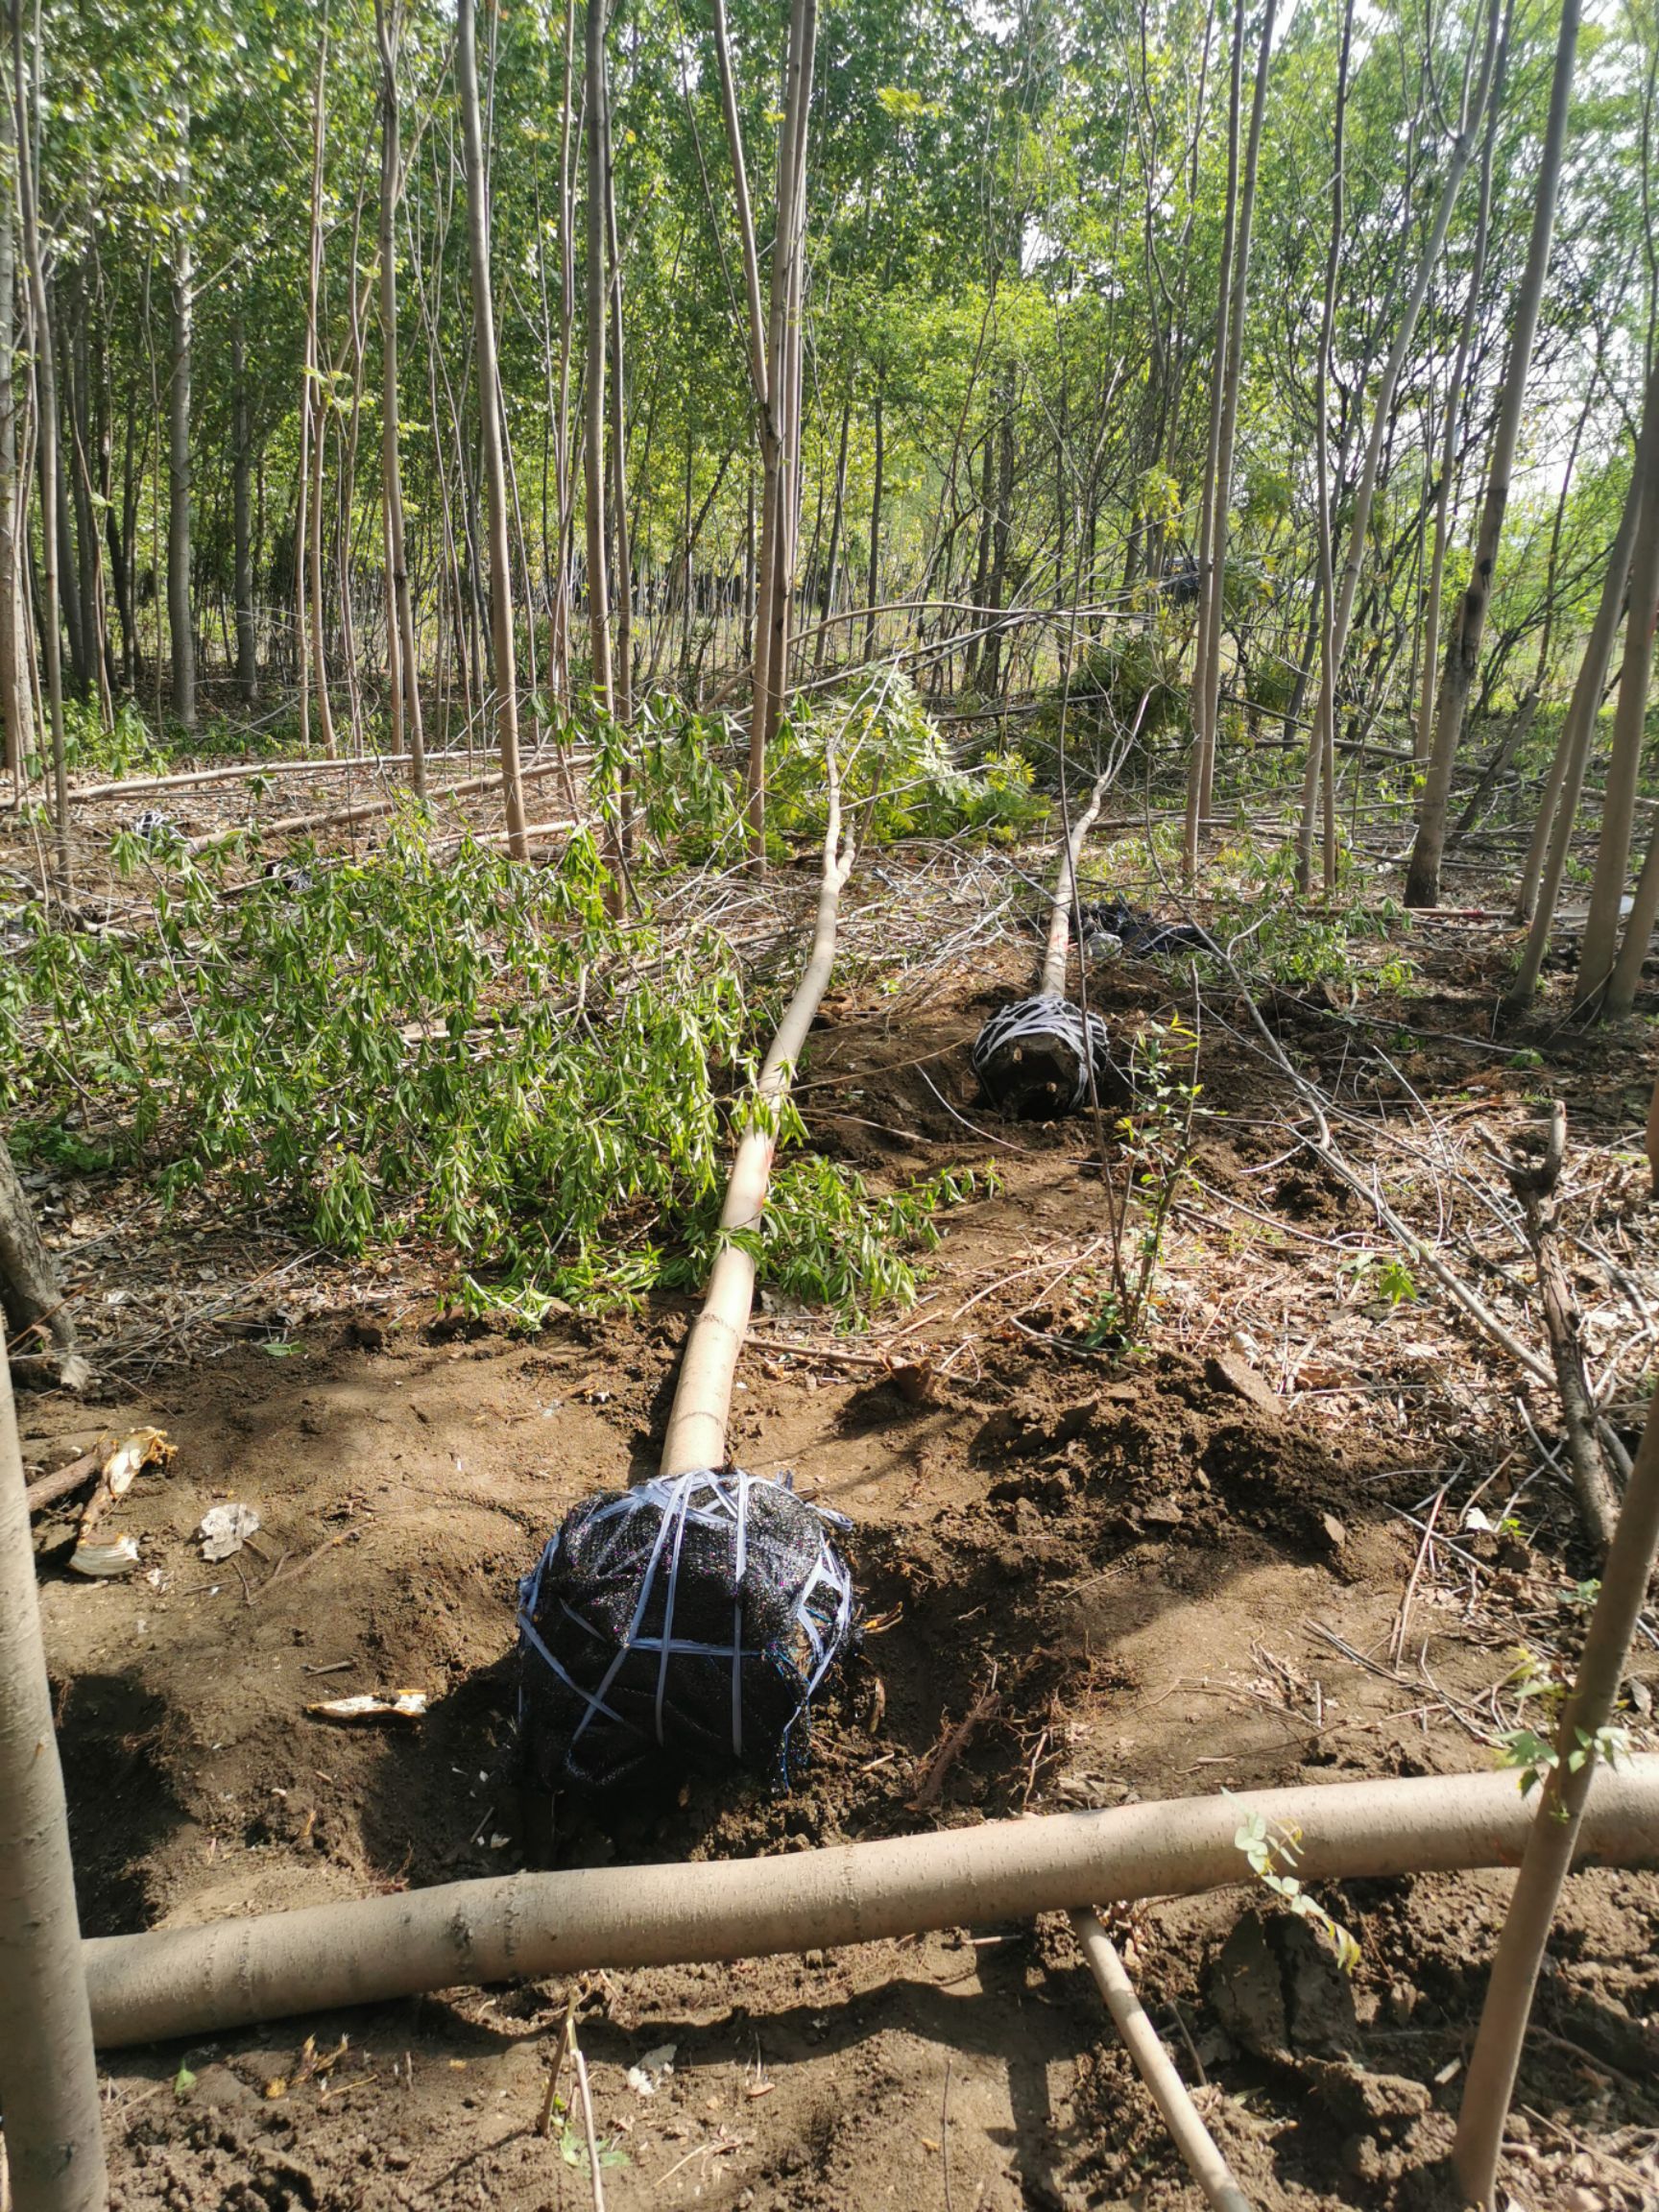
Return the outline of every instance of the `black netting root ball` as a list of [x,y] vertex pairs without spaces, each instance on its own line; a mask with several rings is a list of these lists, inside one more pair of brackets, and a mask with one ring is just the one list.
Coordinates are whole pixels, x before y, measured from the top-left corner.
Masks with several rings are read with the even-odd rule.
[[972,1066],[990,1103],[1001,1111],[1022,1118],[1049,1119],[1080,1110],[1090,1098],[1089,1053],[1093,1053],[1095,1091],[1103,1107],[1120,1107],[1130,1102],[1129,1081],[1112,1057],[1107,1028],[1101,1018],[1057,997],[1036,996],[1005,1005],[985,1023],[972,1048]]
[[599,1791],[650,1779],[653,1771],[755,1771],[786,1788],[805,1759],[811,1702],[832,1670],[858,1643],[860,1621],[850,1572],[830,1534],[850,1523],[797,1497],[786,1476],[775,1481],[732,1470],[701,1470],[591,1497],[570,1510],[519,1590],[519,1727],[527,1773],[540,1787]]

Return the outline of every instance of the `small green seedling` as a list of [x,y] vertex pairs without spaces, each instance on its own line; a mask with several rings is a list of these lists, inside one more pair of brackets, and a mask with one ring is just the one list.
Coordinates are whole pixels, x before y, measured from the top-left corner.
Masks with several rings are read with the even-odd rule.
[[1281,1827],[1254,1812],[1237,1828],[1235,1846],[1243,1852],[1256,1877],[1295,1915],[1310,1924],[1331,1950],[1340,1970],[1351,1975],[1362,1957],[1358,1939],[1306,1890],[1290,1869],[1296,1863],[1302,1840],[1301,1830]]

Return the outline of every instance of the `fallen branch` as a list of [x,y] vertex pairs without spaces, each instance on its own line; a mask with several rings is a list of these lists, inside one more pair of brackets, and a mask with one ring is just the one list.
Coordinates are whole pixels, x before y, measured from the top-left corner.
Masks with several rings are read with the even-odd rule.
[[833,758],[829,759],[829,815],[814,932],[806,965],[777,1030],[752,1094],[751,1119],[737,1147],[720,1217],[720,1246],[709,1274],[703,1305],[688,1334],[666,1432],[660,1473],[665,1478],[726,1464],[728,1424],[735,1372],[752,1311],[757,1266],[753,1242],[762,1216],[776,1146],[779,1113],[810,1025],[828,985],[834,955],[839,900],[853,864],[853,841],[841,842],[839,790]]
[[1139,2000],[1115,1946],[1094,1912],[1078,1911],[1071,1913],[1072,1928],[1123,2042],[1170,2131],[1175,2146],[1215,2212],[1251,2212],[1251,2206],[1193,2104],[1190,2095]]
[[[405,785],[339,807],[278,819],[265,824],[246,824],[186,840],[184,849],[193,854],[222,848],[256,831],[261,838],[297,834],[317,829],[349,825],[361,820],[377,818],[393,810],[409,793]],[[499,773],[430,787],[428,801],[455,798],[499,788]],[[562,757],[543,762],[531,762],[520,768],[522,781],[568,771],[569,762]]]
[[84,1483],[101,1473],[108,1449],[107,1444],[101,1444],[54,1472],[38,1477],[27,1484],[25,1494],[28,1510],[32,1516],[70,1495]]
[[[973,1828],[730,1863],[652,1865],[500,1877],[84,1943],[83,1954],[97,2035],[106,2047],[198,2036],[281,2016],[391,2000],[455,1986],[828,1948],[1158,1894],[1187,1894],[1233,1885],[1248,1875],[1236,1840],[1239,1820],[1254,1813],[1303,1835],[1299,1874],[1306,1880],[1375,1878],[1518,1863],[1534,1817],[1511,1772],[1483,1773],[1319,1785],[987,1822]],[[1581,1860],[1631,1867],[1659,1863],[1659,1755],[1599,1770],[1578,1839]]]

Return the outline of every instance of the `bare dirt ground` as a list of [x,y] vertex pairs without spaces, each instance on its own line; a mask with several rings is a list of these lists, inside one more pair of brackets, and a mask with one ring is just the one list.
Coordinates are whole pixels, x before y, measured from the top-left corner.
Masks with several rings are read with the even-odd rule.
[[[919,1307],[853,1338],[773,1300],[741,1364],[733,1456],[838,1507],[874,1633],[817,1720],[810,1769],[792,1795],[698,1783],[666,1805],[559,1814],[555,1864],[747,1856],[1046,1810],[1319,1779],[1481,1767],[1513,1723],[1516,1647],[1569,1664],[1582,1620],[1572,1587],[1593,1571],[1569,1492],[1523,1424],[1552,1445],[1558,1408],[1427,1283],[1393,1304],[1376,1286],[1392,1248],[1364,1203],[1298,1152],[1297,1105],[1224,994],[1205,1005],[1195,1176],[1174,1214],[1150,1348],[1118,1357],[1081,1347],[1105,1286],[1103,1194],[1086,1119],[1040,1130],[989,1118],[968,1070],[968,1044],[991,1007],[1028,986],[1029,948],[1004,941],[934,972],[922,995],[846,986],[816,1033],[802,1099],[815,1139],[884,1184],[951,1163],[998,1162],[1002,1189],[951,1214]],[[105,1399],[24,1401],[25,1454],[48,1466],[95,1431],[158,1422],[180,1453],[127,1502],[143,1566],[129,1581],[88,1585],[65,1573],[72,1513],[40,1524],[43,1595],[87,1932],[180,1923],[515,1868],[537,1851],[512,1774],[514,1588],[568,1505],[653,1463],[689,1306],[665,1299],[620,1322],[564,1317],[532,1340],[455,1331],[437,1310],[433,1255],[401,1251],[349,1274],[269,1226],[158,1214],[117,1181],[57,1179],[37,1193],[84,1305],[120,1354]],[[590,1978],[578,1996],[611,2207],[1185,2207],[1198,2204],[1062,1921],[1043,1921],[780,1960]],[[1353,1980],[1259,1888],[1142,1905],[1118,1928],[1136,1981],[1242,2182],[1264,2209],[1430,2203],[1508,1880],[1489,1875],[1326,1886],[1320,1897],[1361,1946]],[[588,2206],[595,2198],[577,2128],[535,2129],[566,1990],[550,1983],[296,2020],[201,2045],[108,2055],[109,2135],[121,2212]],[[1322,988],[1267,1003],[1289,1051],[1342,1105],[1344,1142],[1530,1343],[1527,1260],[1496,1207],[1501,1151],[1558,1094],[1571,1112],[1576,1281],[1599,1370],[1618,1360],[1631,1442],[1653,1335],[1655,1222],[1639,1151],[1651,1048],[1562,1027],[1554,1011],[1491,1043],[1502,933],[1443,923],[1414,932],[1415,996],[1351,1009]],[[1575,1878],[1529,2043],[1505,2178],[1531,2212],[1659,2204],[1659,1879],[1599,1872]],[[1116,1025],[1192,1007],[1181,968],[1126,961],[1095,972],[1094,996]],[[322,1697],[405,1687],[432,1696],[420,1725],[348,1730],[306,1714]],[[230,1498],[258,1508],[257,1551],[209,1568],[193,1534],[207,1506]],[[1649,1641],[1633,1666],[1631,1729],[1647,1744],[1659,1653]],[[982,1720],[942,1772],[936,1749],[976,1702]]]

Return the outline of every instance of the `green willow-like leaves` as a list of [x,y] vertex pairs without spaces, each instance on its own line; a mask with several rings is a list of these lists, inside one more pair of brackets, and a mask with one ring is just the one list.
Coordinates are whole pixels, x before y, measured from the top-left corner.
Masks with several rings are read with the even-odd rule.
[[[325,1246],[351,1255],[392,1238],[425,1238],[461,1256],[467,1301],[532,1319],[553,1295],[589,1307],[630,1300],[659,1281],[699,1280],[713,1247],[729,1153],[729,1090],[741,1105],[757,1015],[721,939],[671,944],[645,922],[616,924],[604,911],[605,877],[590,838],[577,837],[557,868],[526,871],[469,841],[454,854],[436,853],[413,806],[367,861],[285,863],[251,894],[227,899],[214,873],[126,838],[119,857],[157,878],[156,926],[126,943],[37,927],[0,1001],[0,1061],[25,1144],[92,1146],[151,1171],[164,1190],[222,1192],[228,1203],[293,1213]],[[856,1177],[819,1160],[786,1165],[759,1250],[767,1278],[851,1314],[914,1293],[905,1246],[930,1240],[932,1214],[971,1186],[938,1178],[911,1195],[877,1200]],[[779,1132],[791,1144],[804,1133],[791,1109]]]

